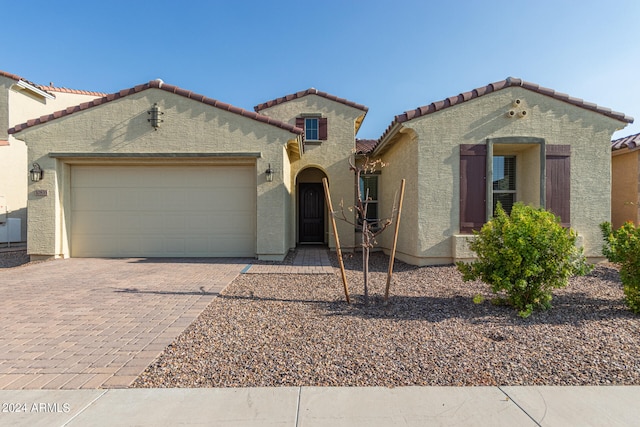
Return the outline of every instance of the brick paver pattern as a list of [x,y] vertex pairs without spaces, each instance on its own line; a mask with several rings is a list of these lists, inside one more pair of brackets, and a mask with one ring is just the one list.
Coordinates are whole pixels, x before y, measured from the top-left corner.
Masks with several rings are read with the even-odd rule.
[[279,264],[274,264],[268,265],[264,264],[250,265],[242,271],[246,274],[334,274],[336,270],[331,264],[328,255],[326,247],[318,246],[301,246],[298,249],[291,265]]
[[93,259],[74,258],[33,264],[18,268],[0,269],[0,389],[46,389],[125,388],[195,319],[222,289],[254,260],[248,259]]

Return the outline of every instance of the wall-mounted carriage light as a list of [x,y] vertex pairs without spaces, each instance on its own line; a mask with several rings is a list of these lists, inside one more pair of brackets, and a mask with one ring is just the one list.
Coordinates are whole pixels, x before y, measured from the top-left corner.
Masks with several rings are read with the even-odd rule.
[[152,107],[148,112],[151,116],[148,120],[154,128],[156,130],[158,129],[159,125],[159,124],[163,122],[163,119],[160,119],[160,115],[161,115],[165,114],[159,110],[159,107],[157,103],[154,103]]
[[265,172],[267,182],[272,182],[273,180],[274,171],[271,167],[271,166],[270,162],[268,168]]
[[32,163],[32,168],[29,172],[30,174],[30,178],[32,182],[36,182],[40,181],[43,177],[43,171],[38,163]]

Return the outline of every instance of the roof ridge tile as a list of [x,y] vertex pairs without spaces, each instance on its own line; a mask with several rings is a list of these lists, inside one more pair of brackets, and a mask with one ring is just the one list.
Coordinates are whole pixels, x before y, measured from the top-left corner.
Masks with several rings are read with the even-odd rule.
[[309,95],[316,95],[363,111],[368,112],[368,107],[327,93],[314,88],[309,88],[309,89],[286,95],[257,105],[253,108],[256,112],[268,108]]
[[625,148],[632,149],[640,146],[640,133],[629,135],[628,136],[616,139],[611,142],[611,147],[612,151],[619,150]]

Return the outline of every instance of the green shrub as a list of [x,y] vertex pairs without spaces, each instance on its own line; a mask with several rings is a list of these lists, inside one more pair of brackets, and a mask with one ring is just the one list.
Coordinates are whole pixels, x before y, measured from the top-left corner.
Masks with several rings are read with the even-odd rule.
[[475,262],[467,264],[460,262],[456,264],[465,281],[480,279],[489,284],[494,294],[504,290],[506,296],[506,303],[518,310],[521,317],[527,317],[536,309],[547,309],[551,307],[552,289],[566,287],[570,276],[587,274],[591,269],[584,256],[581,249],[575,246],[577,235],[573,230],[563,228],[557,217],[550,212],[517,203],[513,207],[510,215],[506,214],[502,207],[498,206],[495,217],[484,225],[474,240],[470,242],[470,247],[476,254],[477,258]]
[[626,223],[617,230],[613,231],[610,223],[607,222],[600,225],[605,243],[603,247],[603,254],[609,261],[620,264],[620,277],[623,285],[623,289],[627,306],[635,313],[640,313],[640,229],[630,222]]

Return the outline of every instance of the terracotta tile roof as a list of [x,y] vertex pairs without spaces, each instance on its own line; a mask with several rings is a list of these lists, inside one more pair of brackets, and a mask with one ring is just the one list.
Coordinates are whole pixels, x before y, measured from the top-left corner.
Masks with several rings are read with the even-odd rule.
[[0,70],[0,76],[9,78],[10,79],[18,81],[20,80],[24,80],[19,76]]
[[72,89],[63,87],[48,86],[36,85],[41,89],[48,92],[68,93],[73,94],[90,95],[88,96],[103,97],[109,94],[102,92]]
[[607,108],[599,106],[554,90],[540,86],[536,84],[512,77],[509,77],[504,80],[489,84],[485,86],[454,96],[408,111],[396,116],[380,138],[379,141],[384,140],[391,132],[393,127],[404,122],[442,110],[484,95],[510,87],[521,87],[556,99],[612,118],[627,123],[632,123],[634,119],[622,113],[613,111]]
[[23,81],[37,88],[50,94],[51,92],[66,93],[87,95],[99,97],[103,97],[107,95],[106,93],[91,91],[80,90],[65,88],[61,88],[50,85],[48,86],[37,84],[21,77],[17,75],[6,72],[0,70],[0,75],[17,81]]
[[372,151],[375,147],[378,141],[379,140],[371,139],[356,139],[356,154],[366,154]]
[[25,123],[17,125],[7,131],[9,134],[13,134],[33,126],[48,122],[52,120],[107,103],[151,88],[163,90],[178,95],[240,115],[265,123],[276,126],[296,134],[302,134],[303,130],[291,125],[260,114],[239,108],[192,92],[172,85],[165,84],[160,80],[154,80],[147,83],[143,84],[98,98],[91,101],[67,108],[39,118],[30,120]]
[[611,146],[613,152],[620,149],[627,148],[632,149],[640,146],[640,133],[631,135],[611,141]]
[[318,90],[314,88],[312,88],[302,91],[262,103],[254,107],[255,112],[286,102],[309,95],[317,95],[325,98],[366,112],[368,111],[368,107],[347,100],[343,98],[340,98]]
[[49,94],[50,95],[54,96],[42,86],[14,74],[8,73],[9,72],[0,71],[0,76],[3,76],[12,79],[16,81],[22,81]]

